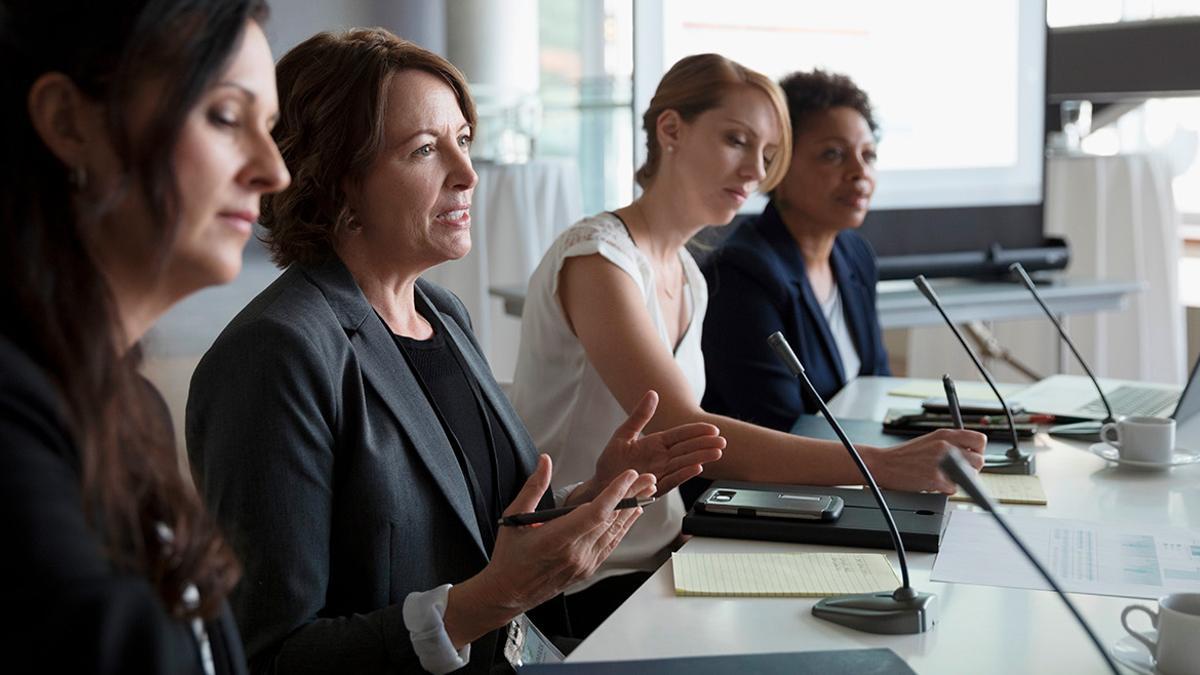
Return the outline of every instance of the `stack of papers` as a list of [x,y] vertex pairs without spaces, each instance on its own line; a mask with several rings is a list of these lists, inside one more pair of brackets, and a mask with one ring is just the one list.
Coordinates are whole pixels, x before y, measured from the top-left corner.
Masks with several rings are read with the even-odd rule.
[[[1007,504],[1046,505],[1047,501],[1039,476],[1033,475],[1014,475],[990,473],[980,473],[977,478],[989,496],[1000,503]],[[958,492],[950,497],[950,501],[972,501],[970,497],[959,488]]]
[[682,596],[773,597],[817,597],[893,590],[901,583],[884,554],[804,553],[753,554],[747,553],[711,554],[675,553],[672,557],[676,594]]

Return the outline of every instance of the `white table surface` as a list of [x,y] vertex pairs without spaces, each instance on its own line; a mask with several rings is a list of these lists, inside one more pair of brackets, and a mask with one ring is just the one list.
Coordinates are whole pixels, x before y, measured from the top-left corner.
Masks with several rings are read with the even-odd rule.
[[[891,636],[858,632],[812,617],[811,608],[817,599],[675,597],[669,562],[571,654],[569,661],[592,661],[683,656],[887,647],[903,657],[917,673],[1106,673],[1106,666],[1058,597],[1052,592],[929,582],[935,554],[909,552],[909,567],[914,587],[937,595],[938,625],[923,635]],[[1176,468],[1168,472],[1130,472],[1114,468],[1086,451],[1087,444],[1064,442],[1039,433],[1036,442],[1038,469],[1049,504],[1045,506],[1005,506],[1007,512],[1133,525],[1142,524],[1196,528],[1200,522],[1200,465]],[[846,387],[830,405],[837,416],[880,419],[886,408],[914,400],[889,397],[886,393],[907,380],[896,378],[860,378]],[[1079,594],[1070,596],[1107,646],[1125,634],[1119,620],[1120,609],[1132,603],[1154,604],[1150,601]],[[863,551],[852,548],[694,537],[682,549],[689,552]],[[975,509],[972,505],[952,503],[956,508]],[[899,573],[895,553],[888,556]]]

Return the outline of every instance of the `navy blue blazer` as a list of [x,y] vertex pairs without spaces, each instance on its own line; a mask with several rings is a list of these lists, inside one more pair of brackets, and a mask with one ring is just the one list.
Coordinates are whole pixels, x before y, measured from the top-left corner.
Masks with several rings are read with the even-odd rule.
[[861,370],[846,377],[831,332],[808,280],[800,250],[771,202],[760,216],[742,224],[702,267],[709,286],[710,297],[702,335],[707,381],[703,409],[781,430],[789,430],[799,415],[818,412],[817,404],[802,388],[801,383],[786,370],[765,341],[769,334],[780,330],[793,347],[817,390],[827,399],[840,391],[844,381],[860,375],[891,375],[875,307],[878,274],[874,253],[867,241],[853,231],[840,232],[831,253],[831,264],[849,329],[861,361]]

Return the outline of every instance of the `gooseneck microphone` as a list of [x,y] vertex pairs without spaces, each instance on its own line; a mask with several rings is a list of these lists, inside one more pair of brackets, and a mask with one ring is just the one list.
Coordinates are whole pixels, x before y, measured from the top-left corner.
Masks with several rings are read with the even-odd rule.
[[1028,475],[1034,473],[1035,465],[1033,454],[1021,452],[1015,422],[1010,408],[991,376],[948,315],[933,289],[923,275],[919,275],[912,281],[931,304],[935,307],[989,386],[1000,403],[1005,413],[1012,439],[1012,445],[1003,456],[985,455],[985,463],[982,470],[997,473],[1020,474]]
[[812,609],[813,616],[865,632],[888,634],[913,634],[926,632],[935,626],[934,594],[917,592],[911,585],[904,546],[891,512],[879,488],[861,456],[807,376],[804,368],[783,335],[778,331],[768,337],[768,343],[789,371],[803,382],[804,386],[817,402],[819,408],[841,442],[848,451],[879,506],[891,536],[901,567],[902,585],[893,592],[856,594],[822,599]]
[[1082,356],[1060,322],[1049,309],[1029,275],[1018,261],[1009,267],[1010,272],[1016,274],[1030,292],[1039,306],[1057,330],[1060,337],[1070,350],[1096,389],[1107,413],[1106,417],[1102,422],[1087,421],[1074,424],[1060,425],[1050,429],[1050,433],[1096,440],[1100,440],[1100,430],[1103,424],[1117,421],[1112,407],[1088,364]]
[[952,448],[942,459],[939,466],[944,475],[962,488],[976,504],[989,513],[1022,553],[1034,566],[1051,587],[1058,595],[1087,634],[1114,674],[1120,673],[1112,658],[1088,623],[1084,619],[1075,606],[1064,593],[1053,577],[1016,534],[1007,521],[996,509],[995,504],[974,477],[974,472],[962,457],[958,450]]

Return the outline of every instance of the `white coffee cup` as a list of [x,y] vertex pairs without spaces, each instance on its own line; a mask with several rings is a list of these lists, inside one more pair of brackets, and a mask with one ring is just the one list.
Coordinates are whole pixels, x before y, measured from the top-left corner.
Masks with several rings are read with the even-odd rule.
[[[1129,634],[1147,647],[1156,664],[1157,671],[1165,675],[1178,675],[1195,674],[1200,667],[1200,593],[1175,593],[1158,599],[1158,613],[1143,605],[1130,605],[1123,610],[1120,621]],[[1158,631],[1157,641],[1152,641],[1144,634],[1133,630],[1129,625],[1127,618],[1129,614],[1136,611],[1145,612],[1150,618],[1152,626]]]
[[1117,449],[1122,459],[1161,464],[1166,464],[1171,461],[1175,446],[1176,423],[1174,419],[1153,417],[1126,417],[1115,423],[1103,424],[1100,435],[1102,441]]

